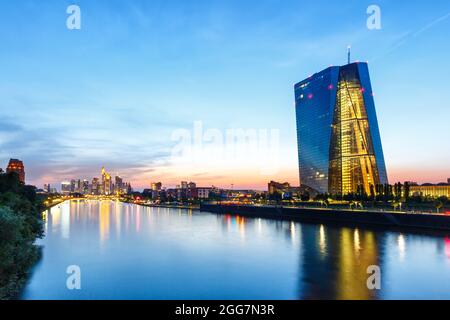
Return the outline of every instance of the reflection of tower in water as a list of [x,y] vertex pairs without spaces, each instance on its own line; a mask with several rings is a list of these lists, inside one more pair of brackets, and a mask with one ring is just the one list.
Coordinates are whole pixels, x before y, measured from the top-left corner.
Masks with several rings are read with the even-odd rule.
[[378,246],[377,235],[372,231],[347,228],[341,228],[309,225],[302,229],[301,237],[302,241],[302,262],[301,275],[300,299],[377,299],[377,290],[368,290],[367,283],[368,276],[367,268],[372,265],[380,265],[380,254]]
[[102,201],[100,205],[99,221],[100,241],[103,242],[109,238],[110,217],[110,202],[108,201]]

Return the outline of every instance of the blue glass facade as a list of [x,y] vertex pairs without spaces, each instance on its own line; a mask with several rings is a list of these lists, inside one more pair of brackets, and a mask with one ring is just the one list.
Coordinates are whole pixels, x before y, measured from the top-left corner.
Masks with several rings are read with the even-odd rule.
[[340,67],[330,67],[295,85],[296,111],[300,183],[323,193],[344,194],[354,192],[358,189],[370,193],[376,184],[387,183],[387,178],[384,160],[367,64],[363,63],[355,63]]

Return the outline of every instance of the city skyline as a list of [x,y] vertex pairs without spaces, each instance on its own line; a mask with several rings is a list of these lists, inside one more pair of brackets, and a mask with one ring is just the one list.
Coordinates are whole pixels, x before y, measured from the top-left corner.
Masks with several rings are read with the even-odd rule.
[[[352,44],[354,61],[369,61],[389,181],[444,182],[450,174],[450,151],[443,146],[440,137],[448,137],[449,129],[445,120],[450,116],[450,94],[446,88],[447,54],[449,48],[446,31],[449,25],[449,12],[445,0],[432,5],[383,3],[383,29],[373,31],[366,29],[366,8],[371,3],[351,1],[344,5],[327,3],[322,6],[292,2],[282,8],[272,1],[261,1],[260,6],[231,1],[229,3],[183,4],[147,3],[139,0],[129,3],[115,3],[78,1],[82,11],[83,22],[81,31],[70,31],[65,28],[65,2],[60,7],[29,2],[13,5],[8,2],[0,15],[1,23],[10,27],[0,30],[6,50],[0,53],[3,62],[14,59],[16,65],[3,64],[4,74],[0,93],[2,110],[9,110],[0,121],[0,158],[3,167],[9,158],[23,159],[27,167],[27,182],[40,186],[46,183],[58,184],[69,177],[93,176],[102,165],[120,173],[138,189],[147,187],[151,181],[164,180],[167,185],[176,185],[181,180],[195,180],[202,185],[264,189],[268,180],[286,181],[298,186],[295,108],[291,85],[328,65],[341,65],[346,59],[346,46]],[[179,166],[169,161],[174,142],[170,139],[174,129],[191,129],[195,121],[202,120],[205,127],[223,131],[229,128],[280,129],[280,165],[276,174],[264,175],[248,164],[233,167],[204,165],[201,163]],[[252,5],[252,16],[243,13]],[[267,14],[277,12],[271,19],[265,19]],[[316,22],[334,18],[324,25]],[[6,31],[15,29],[14,36]]]

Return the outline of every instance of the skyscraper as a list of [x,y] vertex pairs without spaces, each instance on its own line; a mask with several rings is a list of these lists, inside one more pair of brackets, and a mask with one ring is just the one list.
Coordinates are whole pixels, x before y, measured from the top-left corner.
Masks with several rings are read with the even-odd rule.
[[99,179],[97,178],[93,178],[92,181],[92,185],[91,189],[92,189],[91,191],[93,195],[98,195],[99,193]]
[[71,189],[71,182],[67,181],[65,181],[61,183],[61,193],[65,195],[67,195],[71,193],[72,192]]
[[10,159],[9,163],[6,170],[7,173],[13,172],[17,173],[19,177],[19,181],[24,184],[25,182],[25,172],[24,165],[22,161],[17,159]]
[[328,193],[338,195],[360,192],[373,193],[376,185],[388,183],[372,90],[367,63],[351,63],[343,66],[330,67],[295,85],[296,112],[298,145],[299,169],[301,184],[312,188],[321,193]]
[[110,195],[112,192],[112,184],[111,175],[107,172],[106,171],[104,167],[102,167],[102,194],[106,195]]

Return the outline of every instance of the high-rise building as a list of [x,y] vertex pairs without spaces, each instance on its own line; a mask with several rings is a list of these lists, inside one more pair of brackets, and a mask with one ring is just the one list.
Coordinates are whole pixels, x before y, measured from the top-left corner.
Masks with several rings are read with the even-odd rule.
[[300,183],[321,193],[339,194],[343,195],[358,192],[373,193],[377,184],[384,184],[388,182],[372,90],[367,63],[351,63],[340,67],[338,66],[328,68],[295,85],[296,113]]
[[161,191],[162,187],[162,183],[161,182],[157,182],[155,183],[151,183],[151,190],[156,191]]
[[94,195],[98,195],[99,193],[99,179],[97,178],[93,178],[92,180],[91,193]]
[[85,179],[82,182],[81,193],[85,194],[89,194],[90,193],[89,186],[89,181]]
[[17,159],[10,159],[9,163],[6,170],[7,173],[13,172],[17,173],[19,177],[19,181],[24,184],[25,184],[25,172],[24,165],[22,161]]
[[72,192],[71,190],[71,186],[72,188],[71,182],[65,181],[61,183],[61,192],[62,194],[66,194],[66,195],[71,193]]
[[123,179],[119,176],[115,176],[114,191],[115,194],[120,194],[124,193],[123,190]]
[[73,179],[70,182],[70,190],[72,193],[76,192],[77,186],[76,188],[77,182],[77,181]]
[[110,195],[112,192],[112,186],[111,175],[107,172],[106,171],[104,167],[102,167],[102,194],[106,195]]

